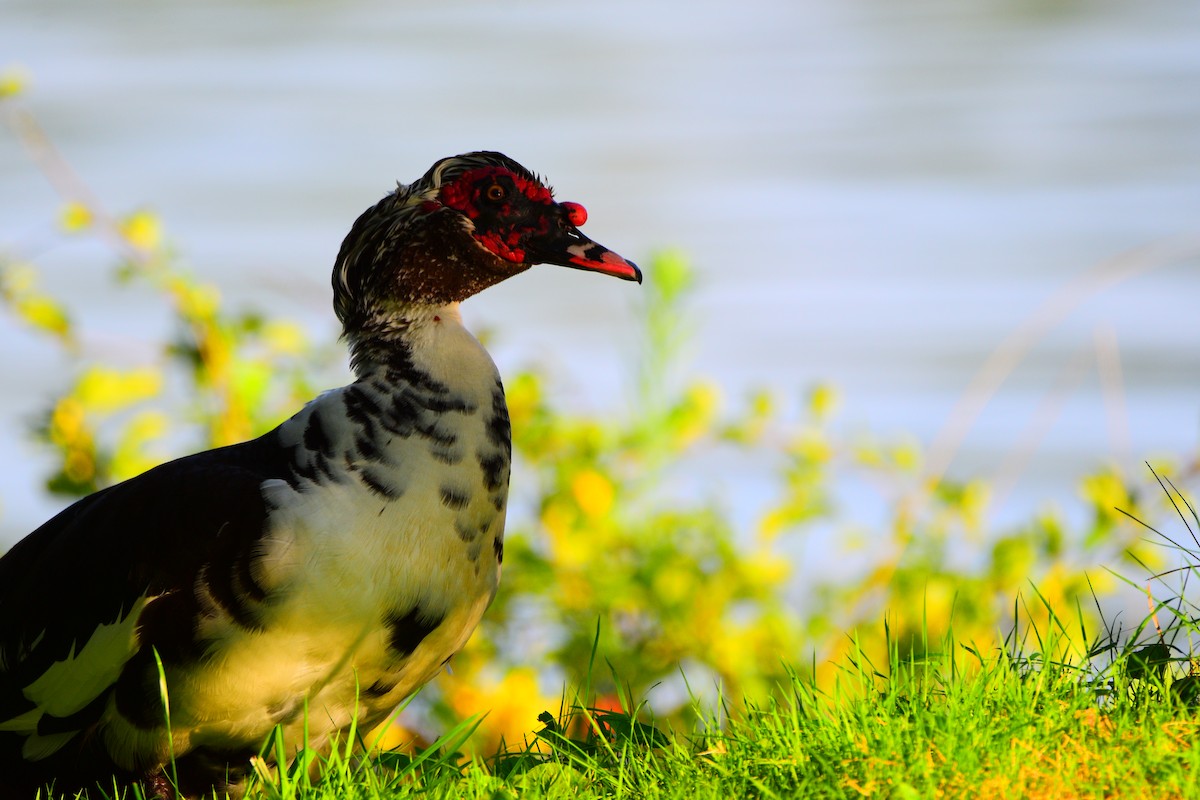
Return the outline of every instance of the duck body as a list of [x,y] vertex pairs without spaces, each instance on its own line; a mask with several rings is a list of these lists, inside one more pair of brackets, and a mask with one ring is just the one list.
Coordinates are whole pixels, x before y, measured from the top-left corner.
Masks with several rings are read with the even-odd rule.
[[27,798],[48,784],[61,791],[138,783],[159,796],[195,796],[215,789],[237,797],[244,789],[254,757],[277,725],[287,746],[319,748],[354,723],[363,731],[383,721],[403,699],[433,677],[466,642],[495,595],[500,577],[511,451],[509,422],[500,376],[489,355],[462,324],[458,303],[488,285],[529,267],[531,258],[640,280],[636,267],[578,234],[581,206],[555,203],[532,174],[497,153],[476,153],[439,161],[420,182],[400,187],[362,215],[342,246],[333,276],[335,306],[350,346],[355,382],[322,394],[277,428],[255,440],[181,458],[82,499],[21,541],[0,559],[0,773],[8,777],[0,798]]

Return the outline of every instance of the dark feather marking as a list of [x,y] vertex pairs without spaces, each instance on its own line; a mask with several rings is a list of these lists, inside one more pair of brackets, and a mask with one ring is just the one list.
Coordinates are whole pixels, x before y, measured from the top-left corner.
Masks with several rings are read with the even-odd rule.
[[369,393],[359,386],[355,385],[348,388],[343,395],[343,402],[346,408],[347,417],[359,425],[369,425],[373,424],[374,419],[381,415],[381,408],[374,398]]
[[503,538],[500,536],[496,536],[493,541],[493,548],[498,565],[503,562],[504,548]]
[[492,391],[492,414],[491,419],[487,421],[487,438],[495,445],[506,452],[510,452],[512,445],[512,428],[509,422],[509,404],[504,402],[504,386],[497,377],[496,386]]
[[441,428],[437,419],[428,424],[418,424],[415,429],[425,438],[430,440],[436,445],[443,447],[450,447],[457,443],[458,439],[457,433],[454,430]]
[[323,454],[317,453],[314,457],[314,463],[317,470],[324,478],[319,482],[326,483],[338,483],[341,476],[332,468],[330,459]]
[[379,698],[385,696],[395,690],[396,684],[378,681],[377,680],[363,691],[364,696],[370,698]]
[[[229,541],[230,537],[217,534],[217,549],[211,562],[204,567],[202,578],[209,592],[220,608],[225,611],[233,622],[246,629],[256,631],[262,630],[263,626],[255,601],[239,588],[238,579],[243,569],[249,570],[248,564],[245,568],[238,562],[248,560],[249,555],[237,548],[236,543]],[[226,530],[227,526],[222,526],[222,534]]]
[[430,448],[428,452],[433,458],[443,464],[452,465],[460,463],[463,459],[463,453],[461,448],[445,448],[436,446]]
[[450,387],[446,384],[436,380],[422,371],[415,371],[416,379],[413,380],[413,385],[418,387],[430,394],[435,395],[444,396],[450,393]]
[[509,458],[498,451],[488,456],[478,455],[478,462],[482,471],[485,485],[489,492],[494,492],[501,489],[507,482],[508,478]]
[[371,461],[382,461],[382,453],[372,439],[368,437],[358,437],[355,441],[355,446],[359,454],[365,459]]
[[456,532],[461,541],[465,542],[469,542],[476,538],[482,531],[475,527],[465,522],[460,518],[456,518],[454,524]]
[[382,382],[376,381],[376,387],[385,392],[391,387],[402,385],[418,386],[424,373],[418,371],[412,363],[407,347],[393,355],[390,365],[386,371]]
[[499,407],[493,409],[493,413],[487,424],[487,432],[489,440],[496,447],[507,449],[511,447],[511,428],[506,406],[501,403]]
[[465,399],[458,397],[440,398],[442,397],[430,397],[425,399],[424,406],[430,411],[436,414],[442,414],[452,412],[456,412],[468,415],[475,413],[478,407],[476,405],[468,403]]
[[418,417],[422,414],[422,408],[409,392],[402,392],[395,396],[394,401],[389,413],[384,419],[385,427],[396,434],[406,438],[414,431]]
[[334,450],[332,441],[325,428],[321,413],[315,409],[310,413],[303,437],[304,446],[309,450],[327,457],[332,457]]
[[309,482],[314,483],[318,483],[318,473],[311,463],[302,457],[295,459],[292,466],[292,470],[296,476]]
[[373,441],[381,437],[381,430],[388,430],[385,418],[381,415],[373,418],[367,418],[353,422],[357,427],[357,431],[356,438]]
[[390,501],[399,498],[403,493],[403,489],[387,482],[374,470],[370,468],[365,468],[360,472],[358,476],[361,482],[376,495]]
[[160,692],[158,671],[151,648],[147,647],[139,651],[125,666],[114,687],[114,698],[117,712],[139,730],[148,730],[164,727],[167,721]]
[[418,605],[403,613],[393,612],[385,619],[385,623],[390,630],[389,643],[392,649],[403,658],[412,654],[426,637],[438,627],[444,619],[444,615],[440,613],[432,614],[426,612]]
[[448,385],[436,380],[412,364],[410,355],[405,349],[397,348],[395,352],[390,354],[389,365],[384,378],[391,387],[399,385],[409,385],[428,394],[443,396],[451,393]]
[[440,490],[441,502],[447,507],[453,509],[460,509],[466,506],[470,499],[470,493],[456,487],[443,485]]

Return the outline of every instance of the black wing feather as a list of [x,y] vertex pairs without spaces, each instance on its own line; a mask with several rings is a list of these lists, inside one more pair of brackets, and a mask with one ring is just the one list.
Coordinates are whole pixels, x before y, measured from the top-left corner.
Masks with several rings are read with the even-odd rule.
[[[118,708],[136,723],[160,724],[152,649],[166,662],[184,662],[202,656],[203,644],[195,640],[195,622],[201,610],[194,586],[203,569],[211,595],[238,623],[255,624],[244,598],[261,599],[262,590],[254,582],[250,563],[270,509],[262,497],[261,483],[274,477],[294,482],[292,460],[273,432],[259,439],[182,458],[79,500],[33,532],[0,558],[0,724],[34,708],[22,691],[53,665],[87,642],[99,627],[125,615],[145,595],[159,595],[138,620],[138,652],[117,681],[100,695],[117,690]],[[70,776],[114,771],[105,753],[95,752],[99,738],[85,734],[97,721],[106,703],[96,699],[66,719],[44,718],[38,726],[46,732],[75,729],[86,732],[49,758],[29,763],[20,755],[25,736],[0,730],[0,773],[6,780],[36,786],[54,776],[60,790],[77,782]]]

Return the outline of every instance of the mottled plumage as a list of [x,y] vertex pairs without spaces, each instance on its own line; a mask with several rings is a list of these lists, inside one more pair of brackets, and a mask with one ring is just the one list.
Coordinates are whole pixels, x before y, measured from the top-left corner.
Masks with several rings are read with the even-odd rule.
[[[318,396],[278,428],[253,441],[188,456],[82,499],[29,535],[0,559],[0,798],[26,798],[49,782],[61,790],[138,783],[153,793],[171,793],[163,770],[173,746],[181,794],[194,795],[215,788],[238,795],[264,738],[279,724],[288,742],[318,747],[357,717],[361,729],[378,723],[462,647],[494,596],[500,573],[510,457],[509,421],[499,374],[487,353],[461,324],[458,302],[536,263],[554,263],[640,281],[638,268],[577,232],[586,215],[578,204],[560,203],[531,172],[498,153],[474,153],[441,160],[413,185],[401,185],[358,218],[343,244],[333,271],[334,306],[350,349],[355,382]],[[160,690],[160,663],[170,700],[170,738]]]

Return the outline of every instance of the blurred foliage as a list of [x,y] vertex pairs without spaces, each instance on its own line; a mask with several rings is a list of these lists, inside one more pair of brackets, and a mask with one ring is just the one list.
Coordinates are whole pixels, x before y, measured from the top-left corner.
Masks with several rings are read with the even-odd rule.
[[[1161,500],[1112,466],[1081,479],[1081,494],[1093,517],[1083,530],[1071,529],[1063,515],[1050,509],[1020,525],[998,530],[991,523],[987,482],[926,478],[921,447],[907,437],[879,438],[841,424],[837,390],[818,384],[791,400],[765,390],[730,403],[711,382],[686,374],[680,354],[689,337],[686,304],[696,279],[685,258],[669,251],[652,259],[643,293],[641,355],[632,410],[624,414],[569,412],[551,404],[553,377],[534,370],[506,376],[516,460],[516,494],[529,502],[510,521],[503,587],[478,634],[424,700],[430,718],[441,722],[489,711],[477,734],[484,742],[528,736],[564,681],[591,686],[600,698],[649,696],[659,714],[686,713],[688,692],[718,689],[724,698],[760,697],[789,682],[789,669],[815,670],[818,683],[850,647],[886,658],[890,647],[907,656],[949,632],[981,651],[1003,647],[1002,632],[1012,620],[1012,600],[1036,582],[1040,596],[1025,612],[1048,623],[1048,608],[1079,608],[1083,624],[1097,625],[1092,593],[1115,583],[1100,576],[1089,582],[1083,567],[1162,561],[1118,508],[1150,520],[1162,513]],[[59,457],[47,487],[74,497],[124,479],[174,455],[250,438],[274,426],[316,393],[308,378],[315,352],[298,324],[250,312],[230,312],[217,289],[183,270],[156,215],[144,208],[111,215],[76,181],[26,111],[13,103],[22,80],[0,77],[0,111],[65,197],[56,220],[61,237],[94,237],[114,252],[113,281],[151,288],[171,313],[173,330],[147,364],[106,363],[80,356],[81,332],[69,308],[40,288],[38,265],[14,253],[0,253],[0,298],[12,317],[63,349],[75,370],[34,428],[34,435]],[[767,501],[750,512],[731,506],[730,483],[752,484]],[[593,675],[593,647],[627,685]],[[867,520],[853,505],[864,492],[877,501]],[[875,623],[887,611],[891,643]],[[1166,477],[1180,474],[1171,464],[1157,464]],[[387,743],[403,743],[406,734],[397,730]]]
[[[115,215],[102,208],[56,153],[32,117],[10,101],[2,106],[5,119],[65,198],[54,222],[61,238],[92,237],[114,253],[112,279],[117,284],[149,289],[170,309],[174,332],[155,345],[156,356],[146,364],[102,363],[79,357],[81,336],[66,305],[40,288],[38,266],[16,254],[0,251],[0,299],[17,319],[50,339],[75,358],[78,373],[37,423],[36,435],[59,453],[60,467],[47,483],[49,490],[75,497],[137,474],[175,454],[246,440],[283,421],[316,392],[307,379],[313,356],[302,327],[292,322],[267,319],[255,312],[231,312],[224,306],[217,286],[196,279],[181,264],[168,245],[158,216],[146,208]],[[163,392],[168,385],[181,387],[176,392]],[[0,86],[18,84],[0,77]]]

